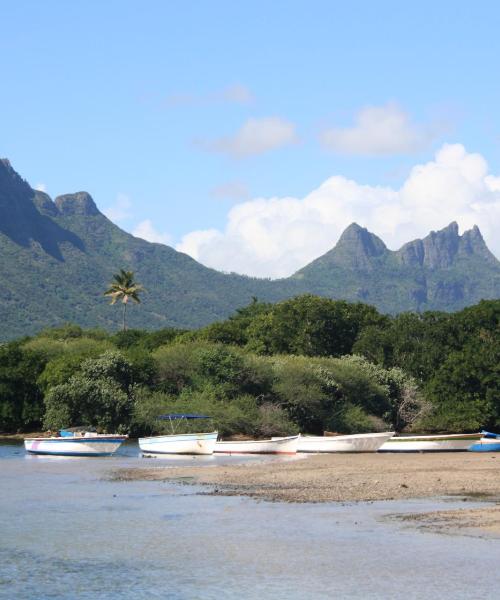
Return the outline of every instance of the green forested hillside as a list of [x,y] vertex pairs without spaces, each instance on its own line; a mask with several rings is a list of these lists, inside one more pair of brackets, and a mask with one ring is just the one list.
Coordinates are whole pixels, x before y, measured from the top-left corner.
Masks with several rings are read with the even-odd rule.
[[113,275],[121,266],[133,270],[148,292],[140,311],[131,310],[129,318],[131,326],[154,329],[167,326],[196,327],[224,317],[238,306],[248,303],[254,294],[271,299],[276,296],[269,282],[235,275],[226,275],[205,267],[186,255],[160,244],[153,244],[132,236],[111,223],[96,207],[91,197],[85,192],[61,196],[52,201],[46,194],[35,192],[5,163],[0,163],[0,277],[3,283],[0,289],[1,340],[32,333],[45,327],[71,321],[87,327],[97,326],[113,330],[120,319],[118,312],[109,306],[102,294]]
[[100,327],[111,330],[117,327],[119,315],[102,295],[113,274],[121,268],[134,271],[136,278],[148,291],[139,310],[130,310],[129,320],[131,327],[154,329],[165,327],[196,328],[227,317],[236,309],[249,303],[253,296],[265,301],[275,301],[305,293],[371,304],[383,312],[394,314],[407,310],[457,310],[480,300],[500,297],[500,264],[487,249],[477,227],[459,236],[456,224],[406,245],[397,252],[389,251],[380,239],[354,223],[344,233],[335,248],[289,278],[272,281],[218,272],[165,245],[149,243],[124,232],[100,213],[90,195],[84,192],[60,196],[53,201],[48,195],[33,190],[4,159],[0,166],[0,340],[33,333],[43,328],[71,321],[85,327]]

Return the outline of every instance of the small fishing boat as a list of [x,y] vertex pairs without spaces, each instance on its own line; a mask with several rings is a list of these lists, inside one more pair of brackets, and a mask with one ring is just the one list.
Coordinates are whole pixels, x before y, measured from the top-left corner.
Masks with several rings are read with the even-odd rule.
[[26,451],[30,454],[37,455],[69,456],[92,457],[110,456],[114,454],[122,444],[128,437],[127,435],[101,434],[89,431],[77,431],[61,430],[58,436],[49,437],[25,438],[24,443]]
[[321,453],[348,452],[375,452],[389,439],[394,435],[394,432],[384,432],[382,433],[376,433],[345,435],[319,436],[304,436],[302,434],[299,438],[297,452]]
[[480,452],[500,452],[500,435],[491,432],[483,431],[482,436],[479,440],[471,445],[468,449],[469,451]]
[[210,419],[210,417],[205,415],[178,413],[172,414],[161,415],[156,419],[161,420],[169,420],[172,432],[171,434],[139,438],[138,442],[142,453],[148,455],[171,454],[204,455],[209,455],[213,454],[218,435],[218,431],[195,433],[176,433],[177,423],[198,419]]
[[429,435],[407,436],[401,436],[393,437],[385,442],[378,451],[380,452],[440,452],[467,451],[471,445],[479,441],[482,436],[481,432],[472,434]]
[[215,445],[215,453],[236,454],[284,454],[291,455],[296,453],[299,437],[299,435],[284,437],[275,437],[271,439],[257,440],[229,441],[217,441]]

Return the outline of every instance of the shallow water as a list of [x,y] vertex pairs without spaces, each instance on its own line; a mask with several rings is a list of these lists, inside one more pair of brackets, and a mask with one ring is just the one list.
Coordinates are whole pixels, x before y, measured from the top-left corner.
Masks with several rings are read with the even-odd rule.
[[[197,487],[153,482],[112,482],[103,479],[112,467],[150,464],[139,458],[135,444],[127,444],[119,456],[101,459],[41,457],[26,457],[22,445],[0,445],[0,599],[147,599],[283,598],[292,599],[323,598],[421,598],[449,596],[455,598],[496,598],[499,583],[500,541],[443,535],[416,530],[382,518],[389,513],[440,509],[444,504],[437,501],[409,501],[350,504],[289,504],[260,502],[246,498],[197,495]],[[233,457],[183,457],[179,462],[200,465],[240,460]],[[153,465],[180,464],[172,459],[151,459]],[[464,507],[462,502],[446,502],[445,508]]]

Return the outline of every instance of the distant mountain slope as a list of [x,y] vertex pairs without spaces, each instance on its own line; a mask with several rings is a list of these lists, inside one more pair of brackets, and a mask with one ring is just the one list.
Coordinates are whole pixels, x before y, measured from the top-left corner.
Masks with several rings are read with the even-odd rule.
[[390,251],[378,237],[356,224],[349,225],[334,248],[296,273],[293,277],[312,293],[361,301],[377,306],[383,312],[397,313],[406,310],[457,310],[483,299],[500,298],[500,263],[488,249],[477,226],[460,236],[457,223],[452,223],[441,231],[431,233],[423,239],[410,242],[397,251]]
[[248,304],[254,295],[262,300],[275,301],[305,292],[373,304],[385,312],[432,309],[454,310],[476,302],[482,298],[500,298],[500,263],[488,250],[477,227],[459,237],[456,223],[443,230],[407,244],[397,252],[390,251],[379,238],[355,224],[346,229],[335,248],[302,269],[290,278],[272,281],[220,273],[165,245],[149,243],[124,232],[100,213],[90,195],[84,192],[59,196],[53,202],[47,194],[33,190],[4,159],[0,167],[0,340],[32,333],[44,327],[72,321],[87,327],[116,328],[119,322],[119,311],[109,306],[102,294],[113,274],[121,267],[134,270],[137,278],[148,291],[141,306],[130,310],[130,327],[158,328],[167,326],[198,327],[227,316],[239,307]]
[[84,192],[60,196],[53,202],[48,195],[33,190],[15,172],[7,161],[0,163],[0,316],[1,321],[0,340],[28,333],[69,320],[85,326],[115,327],[119,321],[119,311],[110,306],[102,294],[113,275],[120,267],[131,268],[148,292],[141,307],[130,311],[129,326],[152,328],[171,326],[197,327],[224,317],[234,311],[235,307],[249,303],[253,295],[274,299],[274,292],[269,281],[219,273],[200,264],[188,256],[163,245],[149,243],[124,232],[99,212],[90,195]]

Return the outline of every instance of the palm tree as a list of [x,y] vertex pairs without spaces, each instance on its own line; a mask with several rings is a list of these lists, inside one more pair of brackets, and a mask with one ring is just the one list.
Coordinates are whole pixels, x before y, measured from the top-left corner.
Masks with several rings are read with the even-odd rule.
[[135,303],[140,303],[139,293],[145,291],[142,285],[139,284],[134,281],[134,273],[131,271],[126,271],[121,268],[119,273],[115,274],[108,290],[103,295],[111,297],[111,305],[115,304],[117,301],[121,300],[123,307],[123,330],[126,331],[126,310],[128,302],[131,298]]

